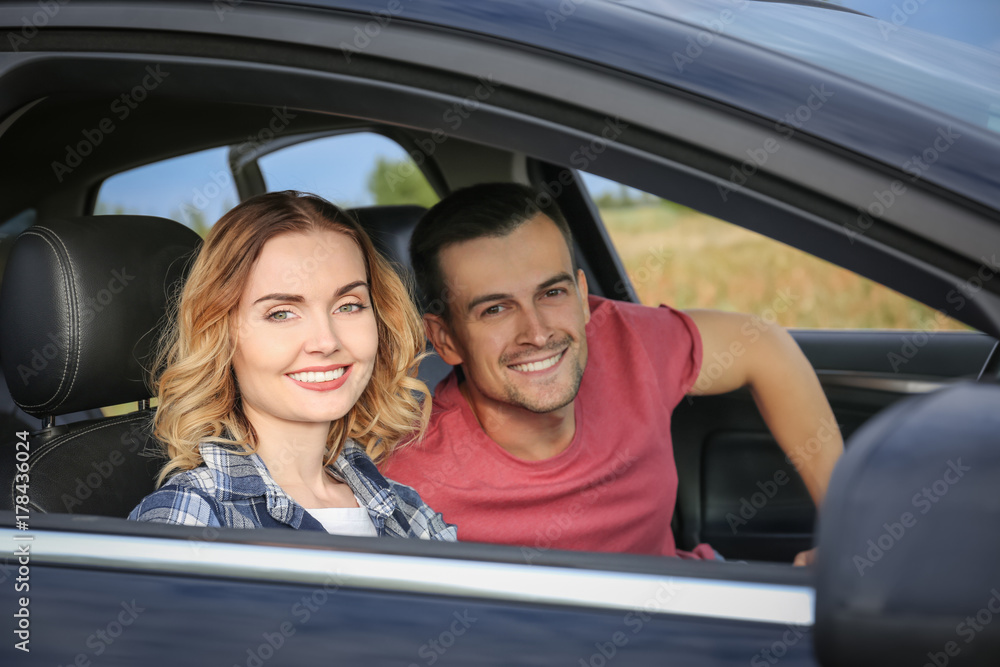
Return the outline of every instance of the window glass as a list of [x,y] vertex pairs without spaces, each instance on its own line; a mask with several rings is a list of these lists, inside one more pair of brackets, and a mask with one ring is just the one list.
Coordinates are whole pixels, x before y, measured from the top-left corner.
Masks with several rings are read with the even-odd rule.
[[228,164],[228,147],[220,147],[153,163],[117,174],[105,180],[100,189],[95,206],[94,214],[128,214],[153,215],[172,219],[189,226],[203,236],[215,221],[238,202],[239,198]]
[[420,170],[400,145],[384,136],[367,131],[321,138],[291,146],[262,157],[258,162],[266,184],[268,191],[292,189],[317,194],[345,208],[370,205],[413,204],[429,207],[438,201],[438,197]]
[[650,305],[665,303],[681,309],[704,308],[759,314],[770,309],[784,327],[839,329],[970,329],[952,318],[941,318],[934,310],[866,278],[767,237],[638,190],[589,174],[582,174],[584,180],[641,302]]

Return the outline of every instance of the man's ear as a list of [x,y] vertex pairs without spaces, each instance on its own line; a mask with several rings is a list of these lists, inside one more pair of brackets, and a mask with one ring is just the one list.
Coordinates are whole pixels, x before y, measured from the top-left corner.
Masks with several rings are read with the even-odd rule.
[[585,315],[585,324],[589,323],[591,315],[589,304],[589,293],[586,276],[582,269],[577,269],[577,285]]
[[445,363],[454,366],[460,365],[463,360],[448,323],[440,316],[428,313],[423,315],[423,320],[426,334],[437,353]]

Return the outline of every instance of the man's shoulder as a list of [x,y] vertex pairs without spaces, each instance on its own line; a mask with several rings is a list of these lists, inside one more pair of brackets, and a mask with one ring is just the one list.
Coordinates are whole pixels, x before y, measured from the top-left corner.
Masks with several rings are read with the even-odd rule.
[[620,301],[593,295],[589,295],[588,300],[592,318],[588,326],[588,334],[597,334],[615,330],[629,329],[639,334],[647,334],[649,329],[661,329],[675,323],[684,322],[690,318],[683,312],[666,305],[652,306],[630,302]]
[[432,412],[427,428],[420,440],[411,442],[397,448],[385,463],[384,469],[388,477],[395,472],[408,471],[411,466],[424,467],[429,460],[448,456],[449,444],[454,442],[456,438],[468,437],[468,429],[464,427],[465,421],[462,411],[464,399],[457,388],[457,380],[453,374],[440,384],[433,398]]

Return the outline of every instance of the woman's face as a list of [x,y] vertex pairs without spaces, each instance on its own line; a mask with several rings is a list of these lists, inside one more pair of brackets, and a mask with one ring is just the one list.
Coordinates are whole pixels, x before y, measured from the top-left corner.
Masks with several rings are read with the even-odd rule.
[[335,231],[320,231],[304,233],[288,233],[272,238],[264,246],[242,296],[237,313],[238,335],[233,365],[247,415],[251,422],[329,422],[343,417],[356,403],[371,378],[377,352],[378,336],[362,252],[350,237]]

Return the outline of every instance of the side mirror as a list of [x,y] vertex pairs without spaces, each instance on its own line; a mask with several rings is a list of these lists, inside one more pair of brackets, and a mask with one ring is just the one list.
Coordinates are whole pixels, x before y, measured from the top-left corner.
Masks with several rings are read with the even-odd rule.
[[833,476],[820,518],[817,575],[815,649],[823,667],[904,665],[916,667],[1000,665],[1000,385],[965,383],[934,393],[902,401],[870,421],[854,435]]

